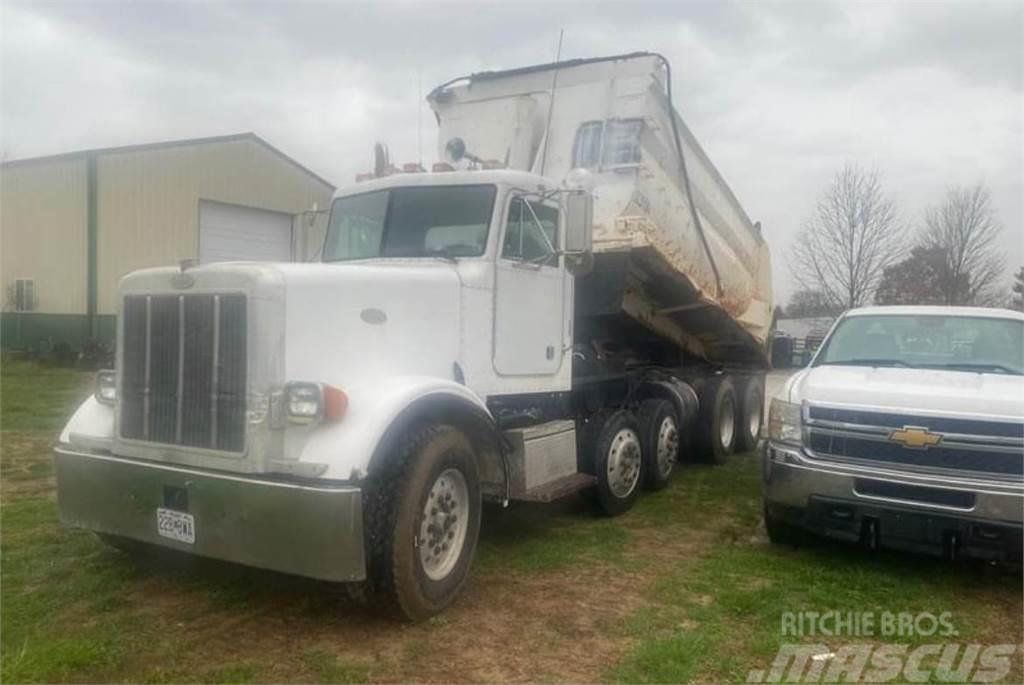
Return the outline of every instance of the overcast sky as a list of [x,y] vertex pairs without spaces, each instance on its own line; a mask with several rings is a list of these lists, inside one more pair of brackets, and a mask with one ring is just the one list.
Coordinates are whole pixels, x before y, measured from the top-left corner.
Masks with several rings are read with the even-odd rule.
[[784,303],[793,288],[786,261],[789,244],[832,174],[847,161],[880,169],[906,223],[918,226],[924,207],[939,200],[950,185],[984,183],[992,190],[1009,267],[1024,265],[1024,2],[837,3],[588,3],[442,4],[426,2],[360,4],[275,2],[226,4],[80,1],[71,3],[1,3],[0,15],[0,151],[8,160],[88,148],[253,131],[341,187],[370,166],[372,142],[386,141],[397,163],[417,160],[417,118],[422,119],[423,157],[428,164],[435,157],[434,118],[418,98],[438,83],[466,73],[552,61],[560,27],[565,29],[563,59],[650,49],[665,54],[673,64],[676,105],[753,219],[760,220],[773,249],[777,299]]

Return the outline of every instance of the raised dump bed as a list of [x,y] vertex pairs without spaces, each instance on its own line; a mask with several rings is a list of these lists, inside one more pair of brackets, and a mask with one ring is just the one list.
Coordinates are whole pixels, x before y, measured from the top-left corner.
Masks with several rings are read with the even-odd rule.
[[503,71],[484,72],[449,81],[427,97],[438,119],[440,144],[461,137],[472,156],[486,164],[531,171],[565,183],[590,185],[595,196],[593,237],[596,271],[578,282],[578,317],[624,313],[684,348],[691,355],[720,365],[767,367],[765,344],[772,316],[771,258],[758,224],[753,224],[726,183],[671,104],[669,63],[660,56],[646,52],[612,57],[569,61]]

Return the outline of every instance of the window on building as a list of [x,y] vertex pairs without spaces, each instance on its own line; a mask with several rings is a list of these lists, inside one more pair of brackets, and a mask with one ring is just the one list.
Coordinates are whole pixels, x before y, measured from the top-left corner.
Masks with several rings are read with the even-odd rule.
[[13,286],[12,298],[15,311],[24,312],[35,311],[34,281],[31,279],[15,279]]

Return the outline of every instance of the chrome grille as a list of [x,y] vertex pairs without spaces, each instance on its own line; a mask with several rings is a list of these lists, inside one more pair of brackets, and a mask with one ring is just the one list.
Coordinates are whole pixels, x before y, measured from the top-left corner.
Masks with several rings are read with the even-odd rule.
[[[870,410],[812,405],[807,408],[804,442],[808,450],[815,456],[827,459],[863,462],[922,471],[937,471],[955,473],[971,472],[1018,478],[1024,476],[1024,423],[892,413]],[[893,435],[907,428],[921,429],[942,437],[937,444],[923,448],[908,447],[892,440]]]
[[123,366],[121,386],[120,433],[123,438],[158,443],[236,452],[244,450],[245,432],[246,347],[246,297],[240,294],[169,294],[165,295],[133,295],[125,297],[123,313]]

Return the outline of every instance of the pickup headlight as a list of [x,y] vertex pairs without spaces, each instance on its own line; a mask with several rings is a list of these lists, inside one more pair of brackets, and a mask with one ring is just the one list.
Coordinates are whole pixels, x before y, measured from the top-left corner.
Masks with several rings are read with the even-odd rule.
[[769,436],[772,441],[794,445],[800,445],[802,441],[801,405],[784,401],[776,398],[771,401],[769,416]]

